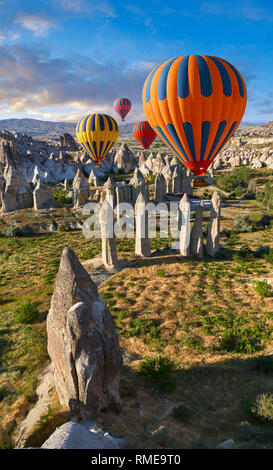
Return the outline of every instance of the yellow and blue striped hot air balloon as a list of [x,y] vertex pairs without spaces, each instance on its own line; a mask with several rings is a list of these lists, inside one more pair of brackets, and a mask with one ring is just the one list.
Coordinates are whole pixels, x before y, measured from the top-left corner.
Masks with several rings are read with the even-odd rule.
[[232,135],[238,126],[244,114],[247,99],[246,88],[243,78],[234,66],[225,60],[214,56],[196,55],[187,55],[170,59],[156,66],[147,77],[143,89],[143,110],[150,125],[159,136],[187,168],[191,170],[196,176],[203,176],[216,156]]
[[92,159],[96,162],[96,166],[99,167],[104,157],[110,150],[118,138],[119,132],[118,126],[114,118],[105,114],[90,114],[82,118],[78,123],[76,127],[76,136],[83,149],[87,151]]

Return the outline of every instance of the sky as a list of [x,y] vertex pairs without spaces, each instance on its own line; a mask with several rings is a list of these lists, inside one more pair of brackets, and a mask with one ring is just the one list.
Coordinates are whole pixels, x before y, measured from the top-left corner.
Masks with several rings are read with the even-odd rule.
[[59,121],[76,122],[87,113],[102,112],[118,118],[113,109],[113,101],[119,97],[128,97],[132,103],[132,109],[126,119],[127,123],[145,119],[142,107],[142,90],[145,79],[154,66],[170,58],[190,54],[214,55],[230,62],[239,70],[245,81],[248,94],[247,106],[243,122],[263,123],[273,119],[273,0],[238,0],[234,2],[215,0],[137,0],[34,0],[0,0],[0,119],[25,118]]

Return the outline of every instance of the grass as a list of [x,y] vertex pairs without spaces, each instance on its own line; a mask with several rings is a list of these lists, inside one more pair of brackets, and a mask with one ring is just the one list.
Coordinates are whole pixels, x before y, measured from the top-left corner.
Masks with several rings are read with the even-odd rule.
[[[128,436],[136,446],[144,445],[139,436],[152,425],[155,416],[161,416],[166,409],[166,392],[170,401],[182,407],[175,417],[172,412],[164,418],[170,437],[169,446],[191,447],[191,442],[197,442],[201,434],[208,442],[225,440],[234,434],[238,423],[257,419],[249,411],[258,395],[271,393],[273,385],[271,361],[273,316],[272,309],[272,297],[262,296],[255,289],[255,280],[269,276],[272,271],[273,228],[269,226],[262,231],[237,233],[232,232],[234,216],[243,209],[237,205],[231,219],[223,215],[223,226],[226,230],[221,237],[221,244],[226,246],[215,260],[182,259],[174,254],[159,254],[147,260],[134,259],[134,240],[116,240],[119,256],[133,261],[132,266],[113,276],[99,288],[108,306],[118,329],[121,348],[129,355],[121,377],[132,392],[124,396],[124,412],[120,416],[104,412],[100,418],[105,428],[114,434]],[[34,401],[38,374],[48,362],[45,322],[62,251],[65,245],[71,247],[82,261],[100,255],[101,248],[99,240],[85,239],[79,230],[34,234],[30,236],[0,236],[0,427],[0,448],[13,447],[12,433],[5,430],[2,424],[19,398],[24,396],[30,409]],[[64,418],[58,408],[52,407],[39,424],[29,443],[34,446],[40,445]],[[37,308],[29,323],[16,323],[16,312],[25,302]],[[259,220],[265,210],[262,204],[255,201],[247,201],[245,208]],[[49,219],[69,224],[72,216],[68,209],[63,209],[60,221],[54,212]],[[170,240],[151,239],[152,250],[170,247]],[[268,435],[268,420],[260,422],[261,436]],[[249,397],[252,405],[248,404],[248,413],[242,403],[243,397]],[[268,437],[259,444],[272,447]],[[241,436],[242,445],[248,445],[248,441]],[[26,316],[31,315],[31,308],[26,308]],[[256,254],[259,247],[270,246]],[[183,406],[190,410],[189,418]],[[183,435],[181,435],[181,420],[183,420]],[[17,220],[19,226],[27,221]],[[5,225],[0,220],[0,231]],[[23,415],[18,415],[17,422]]]
[[273,295],[273,291],[272,287],[268,282],[267,280],[257,280],[255,284],[255,289],[259,295],[263,298],[268,297],[272,297]]

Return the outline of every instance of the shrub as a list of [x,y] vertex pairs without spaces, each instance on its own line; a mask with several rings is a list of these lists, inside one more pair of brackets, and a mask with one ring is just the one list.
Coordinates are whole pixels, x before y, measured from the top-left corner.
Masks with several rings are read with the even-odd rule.
[[265,260],[272,265],[273,265],[273,248],[270,248],[268,253],[265,254],[264,257]]
[[254,256],[253,252],[252,251],[248,246],[249,245],[244,244],[239,250],[238,252],[233,255],[233,261],[239,262],[244,261],[249,261],[253,260]]
[[258,427],[251,424],[247,421],[243,421],[236,425],[235,427],[236,435],[237,433],[239,439],[247,441],[251,441],[262,442],[264,439],[264,432],[259,428]]
[[67,196],[67,192],[65,190],[61,189],[56,189],[58,190],[54,190],[54,196],[56,201],[61,204],[72,204],[72,198]]
[[159,268],[161,269],[158,269],[156,273],[157,275],[157,276],[161,277],[165,277],[166,273],[166,272],[163,268]]
[[223,174],[218,175],[215,177],[216,183],[219,187],[228,192],[236,191],[238,195],[244,188],[247,188],[250,180],[255,174],[253,170],[247,167],[240,167],[234,169],[230,172]]
[[23,303],[15,309],[15,319],[16,323],[22,323],[26,324],[31,323],[37,319],[39,314],[39,312],[36,305],[33,301],[29,300],[27,300],[27,301]]
[[268,374],[273,372],[273,356],[269,355],[271,356],[260,356],[252,360],[250,366],[251,370],[254,370],[263,373]]
[[245,354],[250,354],[261,349],[261,345],[262,341],[268,332],[265,332],[264,327],[264,323],[261,322],[254,326],[248,326],[239,328],[234,326],[225,330],[220,338],[219,342],[222,349],[228,351],[226,352],[231,352]]
[[1,234],[7,237],[13,237],[22,235],[22,233],[18,226],[15,224],[11,224],[6,227],[3,228]]
[[63,223],[58,226],[58,231],[61,232],[66,232],[70,231],[70,229],[69,225],[65,224],[67,223]]
[[260,296],[264,298],[267,297],[271,297],[273,294],[273,290],[271,286],[267,281],[268,280],[259,280],[261,281],[256,281],[255,288],[255,289]]
[[153,379],[157,379],[168,376],[174,368],[174,364],[172,360],[167,356],[160,354],[158,356],[154,357],[146,355],[139,365],[138,369],[140,374],[140,375]]
[[273,209],[273,186],[272,182],[268,181],[265,185],[264,190],[262,201],[267,207],[269,209]]
[[271,393],[264,393],[259,395],[258,395],[251,409],[252,413],[258,418],[264,421],[273,421],[273,394]]
[[191,417],[191,412],[189,408],[185,405],[181,405],[174,407],[172,413],[175,418],[179,420],[185,420]]
[[131,323],[131,328],[125,334],[129,337],[136,336],[145,335],[149,336],[153,338],[157,338],[159,334],[159,329],[156,325],[155,321],[153,319],[145,318],[138,318]]
[[249,221],[249,217],[248,214],[240,214],[236,216],[234,221],[233,230],[236,233],[240,233],[251,232],[252,230],[252,226]]

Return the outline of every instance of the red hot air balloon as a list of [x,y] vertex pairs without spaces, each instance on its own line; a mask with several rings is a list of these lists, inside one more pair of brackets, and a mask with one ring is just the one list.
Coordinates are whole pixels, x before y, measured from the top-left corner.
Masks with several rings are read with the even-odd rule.
[[149,124],[148,121],[141,121],[136,124],[133,129],[133,135],[135,139],[139,141],[142,146],[145,150],[148,149],[154,140],[157,134],[154,131]]
[[125,118],[131,109],[131,103],[129,99],[127,98],[119,98],[117,99],[116,99],[113,105],[114,109],[119,115],[122,119],[123,122]]
[[192,171],[196,176],[203,176],[214,159],[235,131],[239,124],[244,114],[247,98],[246,88],[243,78],[234,66],[225,60],[213,56],[187,55],[170,59],[154,68],[147,77],[143,89],[143,107],[146,118],[155,131],[186,167]]

